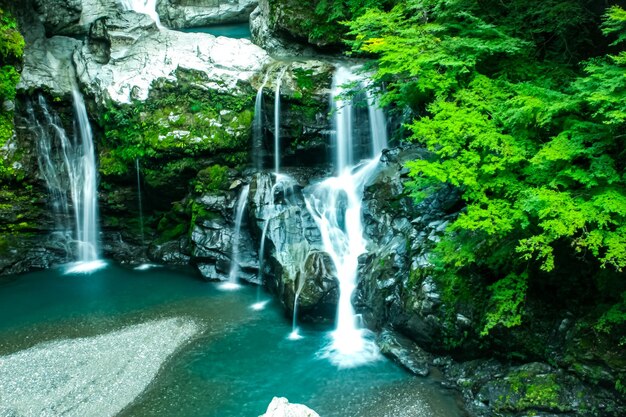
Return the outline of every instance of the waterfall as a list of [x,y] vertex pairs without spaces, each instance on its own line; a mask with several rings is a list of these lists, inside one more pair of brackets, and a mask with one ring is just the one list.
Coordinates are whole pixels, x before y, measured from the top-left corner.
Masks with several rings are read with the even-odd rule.
[[75,208],[77,225],[77,234],[79,242],[79,262],[86,262],[97,261],[99,253],[99,248],[97,240],[97,173],[92,132],[83,98],[75,84],[72,92],[74,103],[74,107],[82,151],[77,153],[76,169],[72,170],[73,175],[70,175],[70,184]]
[[136,164],[137,190],[139,215],[140,234],[142,245],[145,245],[144,228],[143,209],[141,183],[139,158],[136,158]]
[[259,258],[259,280],[260,282],[257,288],[257,296],[256,303],[252,304],[252,309],[257,310],[262,310],[269,301],[270,300],[261,301],[261,289],[263,285],[263,273],[265,265],[264,264],[265,244],[269,222],[270,218],[267,218],[264,223],[261,236],[260,246],[258,254]]
[[240,240],[241,228],[243,217],[247,203],[249,189],[249,185],[244,185],[240,194],[236,208],[235,217],[235,226],[231,257],[231,265],[228,282],[222,285],[222,289],[234,289],[239,288],[238,279],[240,256],[239,244]]
[[255,168],[259,170],[263,169],[263,160],[264,156],[263,147],[263,114],[262,107],[263,91],[268,81],[269,76],[269,72],[267,72],[264,77],[263,81],[256,94],[254,111],[253,128],[253,156]]
[[121,5],[124,10],[131,10],[141,14],[145,14],[149,16],[155,23],[157,27],[162,28],[159,15],[156,11],[156,6],[157,0],[120,0]]
[[288,339],[293,340],[298,340],[303,337],[299,334],[299,330],[297,326],[297,322],[298,300],[301,292],[303,288],[306,277],[300,276],[296,283],[297,287],[294,297],[294,301],[292,323],[292,332],[289,334]]
[[69,192],[73,214],[73,237],[72,242],[76,248],[74,254],[77,262],[69,267],[67,273],[81,273],[90,272],[106,265],[99,258],[97,202],[97,173],[92,133],[83,97],[75,84],[72,91],[74,108],[74,136],[71,140],[62,126],[60,118],[50,110],[43,96],[38,97],[38,110],[41,117],[37,117],[33,108],[29,108],[33,121],[32,125],[37,137],[38,161],[41,174],[47,185],[55,214],[69,235],[70,226],[68,220],[70,216],[67,196]]
[[382,150],[387,140],[384,116],[371,96],[368,97],[368,109],[371,144],[370,159],[355,164],[356,159],[354,135],[363,129],[354,123],[355,110],[346,90],[346,84],[363,84],[363,78],[353,73],[350,69],[343,67],[337,70],[334,76],[331,101],[334,132],[331,138],[334,145],[334,161],[337,175],[311,187],[306,196],[306,206],[320,229],[324,249],[330,256],[336,269],[340,292],[336,320],[336,328],[332,335],[332,341],[322,354],[341,367],[356,366],[377,359],[380,355],[373,341],[369,338],[366,330],[360,327],[351,301],[357,282],[358,257],[367,251],[361,218],[362,198],[365,185],[375,171]]
[[387,127],[386,118],[382,110],[378,105],[378,101],[370,89],[366,90],[370,128],[370,134],[372,146],[372,155],[379,155],[384,149],[388,147]]
[[280,94],[280,90],[283,77],[288,67],[286,65],[281,71],[277,77],[275,89],[274,123],[275,130],[274,137],[274,163],[275,173],[278,175],[280,167],[280,117],[281,111]]

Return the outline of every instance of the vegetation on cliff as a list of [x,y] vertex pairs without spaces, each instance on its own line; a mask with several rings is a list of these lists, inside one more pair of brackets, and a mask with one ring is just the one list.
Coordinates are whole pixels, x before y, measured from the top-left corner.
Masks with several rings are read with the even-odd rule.
[[[13,112],[12,101],[15,97],[16,93],[16,86],[19,81],[19,68],[25,44],[24,40],[18,30],[16,21],[10,12],[0,8],[0,104],[3,104],[0,108],[0,147],[4,147],[14,134]],[[3,158],[0,161],[0,179],[9,179],[13,177],[15,172],[12,162]]]
[[462,294],[473,297],[468,277],[478,275],[484,280],[481,295],[491,298],[484,308],[482,326],[476,332],[483,335],[522,323],[526,302],[549,292],[561,306],[573,301],[600,306],[590,313],[592,332],[612,332],[618,345],[626,344],[626,317],[624,269],[626,265],[626,134],[626,11],[616,6],[605,8],[585,0],[533,2],[524,1],[404,0],[387,12],[383,7],[371,9],[349,23],[352,51],[378,58],[373,64],[375,79],[386,87],[383,102],[400,116],[408,107],[412,116],[405,120],[412,141],[422,144],[432,153],[430,158],[409,163],[412,179],[407,188],[418,200],[447,183],[460,189],[465,207],[437,247],[433,265],[439,281],[452,299]]

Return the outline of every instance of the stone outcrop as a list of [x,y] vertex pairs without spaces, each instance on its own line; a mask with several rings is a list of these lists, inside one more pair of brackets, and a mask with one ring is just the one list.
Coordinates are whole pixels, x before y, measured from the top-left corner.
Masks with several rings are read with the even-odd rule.
[[177,70],[188,70],[203,73],[206,77],[203,83],[206,88],[219,92],[235,95],[240,91],[241,83],[247,82],[262,69],[263,65],[269,61],[269,56],[262,50],[244,39],[217,38],[207,34],[191,34],[157,29],[149,30],[151,23],[146,16],[128,12],[124,18],[106,20],[106,25],[111,44],[110,61],[106,64],[99,63],[99,58],[92,55],[87,44],[75,57],[78,77],[86,92],[95,97],[98,102],[103,104],[110,99],[117,103],[128,103],[132,100],[144,100],[148,98],[151,85],[157,78],[175,82]]
[[116,13],[91,23],[87,41],[83,43],[75,39],[54,37],[47,39],[41,37],[28,43],[25,54],[26,60],[19,89],[23,91],[31,91],[44,86],[56,94],[68,93],[71,89],[72,67],[76,68],[76,74],[84,92],[93,97],[102,106],[111,101],[118,104],[129,103],[133,100],[147,100],[152,82],[158,79],[176,80],[176,69],[197,71],[206,75],[205,88],[236,94],[241,84],[248,82],[270,59],[267,53],[246,40],[238,40],[203,34],[191,34],[159,29],[149,16],[128,11]]
[[[243,280],[254,283],[258,283],[258,273],[259,267],[257,250],[251,239],[248,225],[245,216],[239,231],[239,237],[235,236],[235,213],[242,189],[235,183],[233,188],[227,191],[205,194],[195,200],[194,204],[200,208],[192,221],[190,237],[191,243],[191,260],[197,266],[204,277],[209,280],[227,281],[234,262],[238,262],[235,269],[238,280]],[[234,244],[238,245],[235,251]],[[237,257],[233,256],[236,251]]]
[[[316,9],[321,2],[317,0],[306,2],[294,0],[259,0],[259,4],[250,17],[252,37],[255,43],[272,52],[285,55],[296,54],[305,54],[310,55],[314,50],[325,49],[335,50],[341,43],[340,34],[342,28],[337,22],[328,22],[325,16],[316,13]],[[321,29],[324,29],[324,35],[320,36]]]
[[260,173],[253,177],[250,193],[250,212],[256,227],[256,235],[261,239],[265,237],[265,244],[264,269],[266,284],[279,298],[288,311],[293,311],[296,294],[298,295],[298,307],[300,315],[331,318],[338,298],[338,283],[335,275],[334,266],[329,256],[324,252],[320,232],[314,220],[308,212],[302,191],[304,183],[292,177],[281,175],[277,182],[275,174]]
[[304,405],[291,403],[285,397],[274,397],[268,407],[266,413],[258,417],[320,417],[317,413]]
[[266,81],[263,93],[262,111],[263,129],[263,146],[260,150],[264,161],[264,167],[268,168],[273,166],[275,123],[274,117],[275,95],[278,80],[281,79],[280,88],[281,114],[279,127],[281,166],[312,166],[325,164],[330,154],[329,146],[330,124],[328,115],[330,106],[329,97],[333,74],[335,67],[327,62],[310,59],[300,59],[287,64],[280,62],[269,65],[262,75],[252,82],[257,89]]
[[258,0],[160,0],[157,4],[157,11],[163,25],[174,29],[207,26],[216,24],[248,22],[252,11],[257,7]]
[[[379,328],[388,323],[405,332],[428,349],[436,349],[440,344],[441,329],[447,315],[437,286],[427,273],[429,265],[428,253],[443,232],[447,223],[457,215],[457,196],[453,190],[443,190],[417,205],[411,197],[404,192],[404,183],[407,179],[408,170],[403,166],[406,161],[423,157],[423,151],[415,147],[386,150],[381,159],[381,168],[370,184],[366,187],[363,201],[364,229],[368,242],[368,252],[360,259],[359,276],[363,277],[360,281],[355,302],[370,327]],[[462,331],[466,323],[459,323],[458,331]]]

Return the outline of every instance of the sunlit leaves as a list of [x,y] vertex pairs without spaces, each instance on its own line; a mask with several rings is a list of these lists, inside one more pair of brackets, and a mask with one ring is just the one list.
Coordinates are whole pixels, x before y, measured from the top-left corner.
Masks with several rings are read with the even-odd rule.
[[[487,315],[484,333],[497,325],[518,325],[523,304],[516,292],[525,293],[529,268],[552,272],[564,266],[560,262],[564,252],[594,267],[621,271],[626,265],[626,52],[622,51],[576,63],[572,58],[588,55],[585,49],[571,50],[571,46],[582,45],[584,38],[569,42],[571,34],[586,33],[593,18],[585,3],[551,0],[531,4],[522,0],[473,2],[462,0],[405,0],[389,12],[371,11],[350,23],[353,49],[377,56],[375,79],[387,87],[382,103],[411,108],[415,117],[407,123],[413,141],[430,150],[429,158],[408,163],[411,179],[407,186],[412,195],[420,198],[440,186],[452,186],[460,190],[465,207],[437,247],[435,265],[445,278],[479,268],[494,279],[491,313]],[[616,6],[608,9],[601,28],[615,47],[626,41],[626,12]]]

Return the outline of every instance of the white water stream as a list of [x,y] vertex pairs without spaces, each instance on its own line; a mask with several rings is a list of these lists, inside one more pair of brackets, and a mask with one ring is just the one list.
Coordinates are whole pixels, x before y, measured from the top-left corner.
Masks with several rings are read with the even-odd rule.
[[239,281],[238,277],[240,269],[239,267],[240,257],[240,251],[239,247],[242,223],[249,192],[249,185],[245,185],[242,189],[237,204],[235,215],[235,228],[232,248],[231,263],[228,282],[222,285],[222,289],[235,289],[239,288]]
[[275,173],[278,175],[280,171],[280,120],[281,112],[280,91],[282,79],[288,67],[285,66],[278,75],[276,80],[275,91],[274,121],[274,127],[275,131],[274,138],[274,163]]
[[358,256],[366,252],[366,243],[363,235],[362,212],[362,200],[364,187],[376,169],[381,152],[387,145],[387,137],[382,110],[377,107],[372,97],[368,96],[368,108],[371,143],[370,159],[355,163],[359,155],[355,155],[355,136],[362,127],[355,124],[355,109],[350,98],[346,94],[347,85],[360,84],[365,80],[348,68],[340,67],[334,75],[331,101],[334,116],[333,125],[334,162],[337,174],[312,187],[306,198],[307,208],[315,220],[321,232],[324,249],[331,257],[336,269],[340,292],[336,321],[336,328],[332,335],[332,341],[322,354],[341,367],[352,367],[375,360],[380,357],[377,347],[365,329],[361,328],[352,304],[352,297],[357,285]]
[[76,248],[74,252],[77,262],[69,266],[66,273],[87,273],[103,267],[105,263],[99,259],[97,185],[97,171],[92,132],[83,98],[75,84],[72,91],[74,110],[74,136],[73,141],[68,137],[57,115],[52,112],[41,95],[38,100],[38,107],[41,115],[39,119],[33,114],[35,121],[35,129],[38,139],[38,158],[40,171],[47,184],[56,214],[63,219],[69,218],[68,193],[70,197],[73,214],[73,230],[72,246]]

